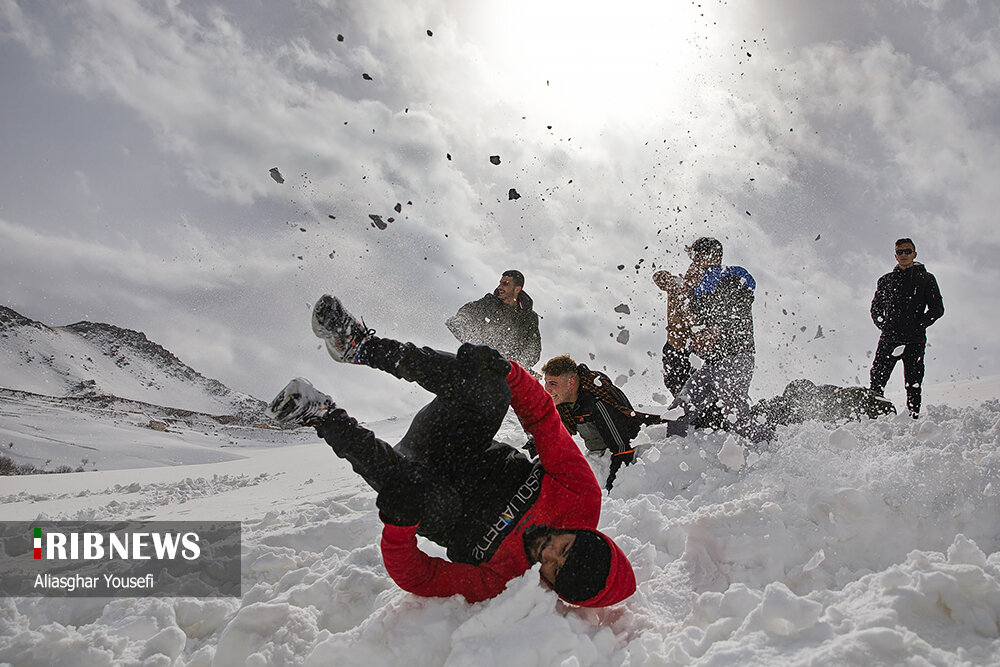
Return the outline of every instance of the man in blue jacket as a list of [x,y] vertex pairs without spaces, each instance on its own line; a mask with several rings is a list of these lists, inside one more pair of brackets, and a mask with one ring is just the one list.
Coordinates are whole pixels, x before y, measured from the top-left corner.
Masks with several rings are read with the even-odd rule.
[[943,301],[935,278],[922,264],[915,261],[917,255],[913,241],[909,238],[901,238],[895,242],[895,255],[897,266],[878,280],[870,311],[874,323],[882,331],[870,373],[870,389],[880,397],[896,363],[902,358],[908,410],[912,417],[918,417],[921,404],[921,389],[925,368],[926,329],[944,314]]
[[719,410],[731,429],[756,444],[772,438],[773,428],[757,423],[751,415],[748,392],[754,370],[755,356],[752,311],[755,281],[747,270],[738,266],[722,266],[723,247],[720,241],[710,237],[701,237],[687,248],[693,266],[689,271],[702,272],[690,296],[690,306],[695,322],[692,346],[695,352],[704,362],[700,368],[695,369],[676,397],[670,408],[683,407],[685,416],[668,425],[668,434],[684,434],[691,423],[700,418],[708,418],[714,410]]

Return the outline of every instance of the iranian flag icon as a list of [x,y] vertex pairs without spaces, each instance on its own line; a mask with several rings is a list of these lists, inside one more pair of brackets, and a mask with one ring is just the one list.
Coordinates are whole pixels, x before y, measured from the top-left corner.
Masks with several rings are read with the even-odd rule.
[[34,531],[34,559],[42,559],[42,535],[41,528],[35,526]]

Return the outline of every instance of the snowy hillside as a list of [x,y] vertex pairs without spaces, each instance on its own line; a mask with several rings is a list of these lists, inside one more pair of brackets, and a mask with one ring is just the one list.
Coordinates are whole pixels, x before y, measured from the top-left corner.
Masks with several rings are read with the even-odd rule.
[[[469,606],[462,598],[423,599],[400,591],[385,573],[377,547],[380,529],[372,491],[307,428],[285,433],[244,427],[214,437],[200,423],[177,420],[145,454],[155,466],[169,450],[182,459],[201,449],[205,458],[193,465],[6,478],[0,485],[0,510],[7,519],[237,519],[243,522],[243,599],[183,599],[107,600],[11,599],[0,600],[0,661],[14,664],[153,665],[470,665],[981,665],[1000,664],[1000,405],[994,378],[951,400],[948,386],[926,387],[929,405],[919,421],[902,415],[836,425],[813,422],[781,428],[771,449],[739,469],[727,466],[740,441],[724,434],[697,432],[686,438],[666,438],[661,427],[649,427],[638,437],[640,461],[621,471],[613,494],[604,498],[600,527],[616,538],[635,566],[638,592],[620,605],[600,611],[564,606],[528,572],[493,600]],[[48,423],[34,422],[35,430],[75,438],[96,451],[119,451],[140,439],[141,424],[110,423],[97,412],[49,412]],[[408,417],[370,425],[381,436],[393,443],[405,432]],[[499,437],[518,445],[524,436],[510,418]],[[607,472],[607,459],[589,458],[600,480]],[[209,464],[211,448],[239,458]],[[12,407],[2,405],[0,427],[11,428]]]
[[161,346],[151,341],[142,333],[102,323],[81,322],[62,327],[51,327],[23,316],[8,308],[0,306],[0,387],[59,397],[113,396],[159,405],[211,414],[241,415],[247,418],[260,414],[265,404],[250,396],[234,391],[217,381],[202,376]]

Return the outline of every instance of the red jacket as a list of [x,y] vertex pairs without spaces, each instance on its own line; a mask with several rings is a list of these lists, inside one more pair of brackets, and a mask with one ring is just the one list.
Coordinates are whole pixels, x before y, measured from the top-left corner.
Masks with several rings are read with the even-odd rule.
[[[381,546],[385,567],[392,579],[404,590],[421,596],[444,597],[461,594],[471,603],[494,597],[504,590],[508,581],[521,575],[531,567],[523,546],[523,531],[531,525],[544,525],[555,528],[596,530],[600,514],[602,490],[589,464],[564,426],[551,398],[537,381],[517,363],[513,362],[507,380],[512,392],[511,405],[525,428],[533,437],[544,473],[539,497],[488,561],[476,566],[429,556],[417,548],[416,526],[384,525]],[[612,553],[611,569],[605,588],[593,598],[573,604],[591,607],[608,606],[629,597],[635,590],[635,577],[630,563],[619,547],[604,534]]]

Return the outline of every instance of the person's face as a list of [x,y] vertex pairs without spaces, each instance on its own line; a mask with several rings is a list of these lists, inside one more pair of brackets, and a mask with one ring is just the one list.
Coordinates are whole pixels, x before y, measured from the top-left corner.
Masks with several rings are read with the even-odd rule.
[[516,303],[518,295],[522,288],[514,284],[514,280],[509,276],[501,276],[497,290],[499,298],[506,304],[511,305]]
[[559,376],[545,374],[544,379],[544,387],[551,397],[556,405],[575,402],[579,381],[577,376],[570,374]]
[[905,243],[895,247],[895,257],[900,268],[904,270],[909,268],[913,265],[916,258],[916,251],[912,244]]
[[550,529],[535,534],[526,545],[526,549],[530,563],[541,563],[540,572],[543,577],[550,585],[554,583],[559,572],[566,560],[568,554],[576,539],[575,532]]

